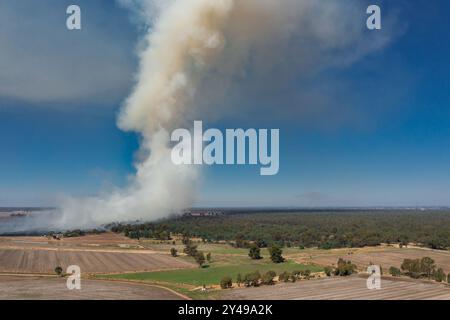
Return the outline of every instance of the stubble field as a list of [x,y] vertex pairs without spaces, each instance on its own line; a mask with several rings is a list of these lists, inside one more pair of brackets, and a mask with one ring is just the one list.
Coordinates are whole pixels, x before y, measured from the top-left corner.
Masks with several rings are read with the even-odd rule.
[[294,283],[276,285],[257,288],[246,288],[231,290],[222,295],[223,299],[275,300],[413,300],[417,299],[424,300],[430,299],[439,300],[450,300],[450,286],[443,284],[425,283],[417,281],[390,279],[382,279],[382,288],[379,290],[369,290],[366,285],[366,278],[358,276],[346,277],[340,277],[306,281],[301,281]]
[[180,300],[185,298],[181,295],[177,294],[170,290],[160,287],[148,285],[128,283],[110,282],[87,280],[82,280],[81,286],[81,290],[68,290],[66,286],[66,280],[59,278],[42,277],[0,276],[0,300],[67,300]]
[[171,257],[169,253],[159,253],[141,248],[137,242],[118,235],[108,233],[100,235],[64,239],[59,241],[49,240],[44,237],[0,238],[0,273],[50,274],[54,274],[54,270],[58,265],[64,270],[70,265],[79,265],[83,273],[110,273],[169,270],[195,267],[194,263],[181,259]]
[[399,269],[404,259],[420,259],[424,257],[428,257],[432,258],[437,266],[443,269],[445,273],[450,272],[450,251],[434,250],[423,248],[399,248],[383,246],[379,247],[356,248],[346,249],[324,250],[306,250],[302,253],[297,253],[293,254],[296,260],[300,262],[317,264],[324,266],[331,266],[335,265],[338,259],[341,258],[348,260],[357,265],[360,270],[366,269],[369,265],[374,264],[382,266],[386,273],[391,266],[398,267]]

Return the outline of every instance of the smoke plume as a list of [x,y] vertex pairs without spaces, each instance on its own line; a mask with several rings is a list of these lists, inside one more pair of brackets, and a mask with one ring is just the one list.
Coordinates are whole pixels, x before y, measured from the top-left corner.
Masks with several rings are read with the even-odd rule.
[[[367,54],[383,47],[389,42],[389,36],[384,33],[368,39],[365,27],[365,10],[361,2],[352,1],[302,0],[186,0],[154,1],[120,0],[118,3],[134,11],[134,19],[146,33],[139,47],[140,66],[136,76],[136,85],[124,104],[118,117],[118,125],[122,130],[137,132],[142,138],[140,154],[142,159],[136,164],[136,174],[129,186],[106,195],[85,199],[69,199],[64,202],[62,219],[57,223],[65,227],[88,227],[110,222],[139,219],[151,220],[163,217],[189,207],[195,199],[199,178],[199,168],[192,166],[176,166],[171,163],[170,156],[169,134],[173,129],[188,125],[193,120],[217,119],[237,111],[234,102],[250,100],[256,96],[292,87],[291,82],[309,78],[323,69],[348,66]],[[244,109],[240,108],[238,112],[254,112],[255,105],[248,104]]]

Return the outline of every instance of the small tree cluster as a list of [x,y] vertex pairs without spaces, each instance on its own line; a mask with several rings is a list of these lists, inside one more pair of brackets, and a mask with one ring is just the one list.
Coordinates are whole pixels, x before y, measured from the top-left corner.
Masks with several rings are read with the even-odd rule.
[[300,275],[306,279],[307,280],[309,280],[311,276],[311,271],[308,269],[305,270],[300,272]]
[[337,263],[337,266],[334,271],[334,274],[337,276],[348,276],[356,272],[357,269],[355,264],[352,264],[351,261],[347,261],[341,258],[340,257]]
[[333,272],[333,268],[329,266],[325,266],[327,267],[324,267],[324,273],[327,274],[325,275],[329,277],[331,276]]
[[261,277],[261,273],[260,275],[259,271],[254,271],[256,272],[249,273],[244,276],[243,282],[246,287],[258,287],[260,283]]
[[195,260],[199,266],[200,267],[202,267],[204,264],[206,260],[204,253],[200,251],[197,251],[194,257]]
[[433,279],[438,282],[444,282],[446,280],[446,276],[442,268],[438,268],[437,270],[433,272]]
[[249,248],[250,244],[249,241],[245,240],[243,234],[237,234],[236,237],[235,241],[233,245],[234,247],[239,248]]
[[265,240],[259,239],[254,243],[260,248],[266,248],[267,246],[267,244]]
[[285,271],[285,272],[280,273],[278,278],[280,282],[288,282],[290,277],[290,273],[289,273]]
[[188,241],[185,245],[184,251],[188,256],[195,257],[198,251],[197,249],[197,245],[194,244],[190,241]]
[[401,265],[401,270],[394,267],[390,267],[390,274],[394,276],[399,276],[403,274],[410,277],[415,279],[424,278],[432,279],[438,282],[443,282],[448,281],[449,276],[445,274],[442,268],[438,268],[435,264],[434,260],[428,257],[425,257],[421,259],[405,259]]
[[262,275],[261,279],[261,283],[265,285],[273,285],[274,283],[274,279],[276,276],[276,272],[272,271],[269,271]]
[[230,276],[226,276],[221,279],[220,285],[222,289],[228,289],[232,287],[232,278]]
[[389,274],[391,274],[391,275],[396,277],[401,276],[401,270],[395,267],[391,266],[389,269]]
[[408,276],[415,279],[422,278],[427,277],[425,278],[431,279],[436,272],[436,266],[434,260],[428,257],[425,257],[421,259],[404,259],[404,260],[401,266],[401,270]]
[[204,253],[198,250],[197,248],[198,246],[194,244],[191,240],[186,237],[184,237],[182,241],[185,245],[184,252],[185,253],[189,256],[193,257],[199,266],[200,267],[202,267],[207,259],[207,257],[209,261],[211,260],[211,256],[209,252],[209,256],[205,257]]
[[[285,271],[280,274],[278,279],[279,279],[280,282],[296,282],[302,275],[304,271],[299,271],[287,272]],[[310,273],[309,270],[308,272]]]

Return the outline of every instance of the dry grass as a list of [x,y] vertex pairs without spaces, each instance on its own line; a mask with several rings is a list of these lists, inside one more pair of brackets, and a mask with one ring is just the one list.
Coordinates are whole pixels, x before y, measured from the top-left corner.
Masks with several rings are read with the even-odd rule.
[[444,251],[419,248],[407,248],[379,247],[377,248],[347,249],[329,250],[315,250],[308,253],[296,255],[295,258],[298,262],[312,263],[324,266],[337,264],[336,263],[339,258],[351,261],[357,265],[359,269],[363,270],[371,264],[381,265],[386,272],[391,266],[400,267],[404,259],[414,259],[426,257],[432,258],[435,262],[437,266],[442,268],[446,273],[450,272],[450,251]]

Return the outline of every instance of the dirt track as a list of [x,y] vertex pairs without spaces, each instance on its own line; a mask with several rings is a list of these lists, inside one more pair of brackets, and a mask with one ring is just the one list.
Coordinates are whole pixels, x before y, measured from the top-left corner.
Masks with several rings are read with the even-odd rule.
[[42,300],[182,300],[182,296],[178,295],[171,291],[163,288],[149,285],[88,280],[82,280],[81,286],[81,290],[68,290],[66,286],[66,280],[61,278],[45,277],[0,276],[0,300],[29,300],[33,299]]
[[412,281],[402,281],[382,280],[382,288],[379,290],[369,290],[366,286],[366,279],[357,276],[344,278],[345,277],[330,278],[318,280],[302,281],[296,283],[282,284],[257,288],[245,288],[228,291],[222,298],[227,299],[271,300],[400,300],[423,300],[427,299],[444,300],[450,300],[450,287],[442,284],[414,282]]

